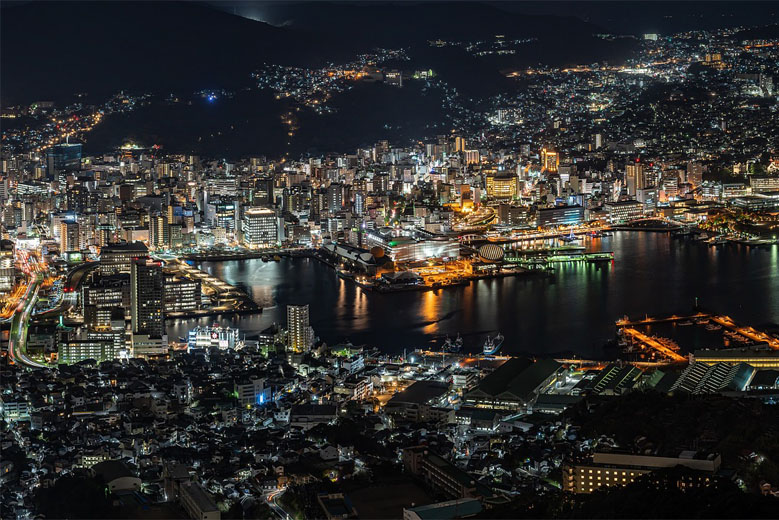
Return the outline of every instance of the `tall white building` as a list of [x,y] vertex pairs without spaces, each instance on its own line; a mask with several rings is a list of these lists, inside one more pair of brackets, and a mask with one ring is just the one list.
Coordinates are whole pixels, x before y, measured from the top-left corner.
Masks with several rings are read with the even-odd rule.
[[271,209],[254,207],[246,209],[244,215],[242,227],[243,237],[243,241],[246,246],[250,248],[267,248],[277,246],[279,241],[277,217],[275,211]]
[[313,340],[313,332],[310,326],[309,311],[309,305],[287,305],[288,346],[292,351],[299,352],[309,351]]

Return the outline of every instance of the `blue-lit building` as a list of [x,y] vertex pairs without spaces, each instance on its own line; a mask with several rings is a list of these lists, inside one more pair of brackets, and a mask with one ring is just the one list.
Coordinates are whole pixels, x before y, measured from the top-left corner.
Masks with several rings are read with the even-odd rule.
[[82,145],[74,143],[62,143],[53,146],[48,150],[46,155],[47,159],[48,177],[53,178],[59,172],[80,170],[82,154]]
[[552,208],[543,208],[538,210],[537,215],[537,226],[542,227],[573,226],[581,224],[584,220],[584,208],[581,206],[559,206]]

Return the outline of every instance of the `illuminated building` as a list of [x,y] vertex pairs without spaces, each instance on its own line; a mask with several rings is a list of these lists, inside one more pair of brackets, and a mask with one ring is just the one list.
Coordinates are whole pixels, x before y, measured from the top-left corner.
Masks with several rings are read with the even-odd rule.
[[520,225],[527,225],[530,221],[530,215],[529,208],[525,206],[513,206],[502,202],[498,207],[498,220],[500,224],[517,226]]
[[206,205],[205,212],[205,220],[211,228],[217,228],[232,231],[236,229],[237,215],[239,204],[234,201],[221,200],[223,201],[218,201],[210,202]]
[[703,178],[703,164],[699,162],[695,162],[689,161],[686,166],[686,182],[698,186],[702,184]]
[[723,363],[736,365],[740,363],[745,363],[753,367],[760,369],[779,369],[779,350],[772,349],[768,346],[764,344],[759,344],[748,347],[710,350],[696,350],[693,354],[693,360],[708,364]]
[[367,247],[381,247],[387,256],[396,262],[411,262],[423,260],[430,258],[459,258],[460,252],[459,242],[456,238],[444,237],[427,233],[417,232],[414,236],[402,235],[395,232],[389,228],[382,228],[377,230],[366,230],[365,237]]
[[110,244],[100,249],[100,255],[99,272],[104,275],[109,275],[119,273],[123,273],[130,274],[132,261],[135,259],[148,257],[148,249],[146,245],[141,242],[133,242]]
[[545,147],[541,152],[541,157],[542,167],[545,171],[550,172],[557,172],[559,165],[559,155],[557,151],[547,150]]
[[92,359],[98,362],[113,360],[116,356],[115,346],[113,341],[107,340],[71,340],[59,345],[58,362],[65,364],[71,364],[83,361],[87,359]]
[[403,79],[402,72],[395,70],[386,72],[384,76],[384,80],[386,84],[399,87],[403,87]]
[[85,285],[82,290],[82,295],[85,323],[90,326],[109,325],[113,318],[115,311],[120,310],[123,318],[126,310],[131,308],[129,277],[125,274],[105,276],[95,275],[90,283]]
[[510,358],[481,381],[476,388],[464,394],[463,400],[467,405],[476,407],[506,410],[519,410],[533,404],[541,391],[556,382],[562,375],[565,369],[560,363],[551,359],[546,359],[535,362],[527,358]]
[[240,333],[239,329],[215,325],[211,327],[203,326],[198,326],[188,332],[188,349],[208,349],[214,347],[222,350],[231,349],[235,349],[241,342]]
[[9,252],[2,252],[0,255],[0,294],[8,293],[12,290],[15,282],[15,270],[13,253]]
[[772,192],[779,191],[779,176],[771,177],[760,177],[750,176],[750,185],[752,189],[753,193],[766,192]]
[[156,215],[149,218],[149,243],[152,248],[165,248],[170,246],[170,229],[168,223],[169,221],[167,215]]
[[606,213],[608,222],[613,223],[617,223],[624,222],[643,217],[643,203],[636,201],[620,201],[616,202],[610,202],[604,203],[603,208]]
[[327,211],[334,213],[343,209],[343,204],[344,200],[343,193],[343,185],[340,183],[331,183],[327,189]]
[[201,282],[198,280],[192,280],[184,278],[179,278],[171,276],[165,276],[164,291],[164,307],[167,312],[178,312],[195,310],[200,308],[201,304]]
[[79,223],[73,220],[70,220],[61,222],[60,227],[60,247],[62,253],[79,251],[81,250],[80,243],[80,227]]
[[486,183],[486,189],[488,197],[499,199],[508,199],[515,198],[519,192],[518,177],[510,173],[495,172],[487,174],[485,179]]
[[287,323],[288,333],[287,344],[290,349],[295,352],[307,352],[311,348],[313,340],[313,333],[310,326],[309,311],[309,305],[287,305]]
[[253,248],[268,248],[275,247],[279,244],[278,229],[278,219],[274,210],[263,208],[246,208],[242,224],[243,242],[246,247]]
[[467,165],[473,164],[478,164],[480,160],[480,155],[478,150],[463,150],[464,160]]
[[146,335],[153,337],[162,337],[164,333],[164,321],[162,308],[164,285],[162,267],[160,262],[149,260],[133,260],[131,274],[131,314],[133,334]]
[[56,178],[56,174],[62,172],[79,170],[81,165],[82,145],[80,144],[61,143],[53,146],[47,151],[46,155],[48,175],[50,179]]
[[628,195],[635,198],[637,190],[646,189],[646,182],[643,163],[638,162],[633,163],[627,163],[625,170],[625,177]]
[[580,206],[562,206],[551,208],[542,208],[537,211],[536,225],[540,227],[575,226],[581,224],[584,220],[584,208]]
[[234,394],[237,398],[242,407],[253,406],[258,406],[270,401],[272,397],[271,388],[265,386],[265,378],[252,378],[244,380],[236,380],[233,384]]
[[690,474],[687,481],[679,482],[680,487],[696,487],[705,486],[719,469],[722,460],[719,455],[711,454],[701,457],[695,452],[683,451],[676,457],[651,456],[619,453],[593,453],[591,460],[580,463],[567,463],[563,465],[563,490],[575,493],[590,493],[602,487],[623,486],[632,482],[638,477],[663,468],[671,468],[682,466],[695,472]]

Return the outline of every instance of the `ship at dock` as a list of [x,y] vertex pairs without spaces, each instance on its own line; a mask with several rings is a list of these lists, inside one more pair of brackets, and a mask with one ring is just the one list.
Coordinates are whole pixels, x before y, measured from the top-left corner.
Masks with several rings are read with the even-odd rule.
[[458,332],[456,339],[453,340],[447,336],[445,340],[442,348],[443,352],[454,353],[462,351],[463,341]]
[[500,349],[504,341],[504,337],[500,332],[496,336],[492,337],[488,336],[484,344],[483,349],[483,354],[488,356],[495,355]]

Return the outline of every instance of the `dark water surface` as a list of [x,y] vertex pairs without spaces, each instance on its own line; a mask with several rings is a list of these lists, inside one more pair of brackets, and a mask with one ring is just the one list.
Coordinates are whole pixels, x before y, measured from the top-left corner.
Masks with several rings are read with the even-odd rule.
[[265,309],[261,315],[167,322],[170,337],[183,336],[194,325],[218,322],[236,326],[250,336],[275,322],[286,323],[285,304],[310,303],[311,322],[317,335],[330,344],[346,340],[379,347],[387,353],[440,344],[444,335],[463,335],[465,351],[479,351],[487,334],[503,333],[506,338],[502,352],[571,353],[584,357],[604,357],[603,344],[615,336],[615,321],[624,315],[661,314],[692,311],[696,296],[701,307],[757,326],[779,322],[779,245],[761,249],[736,245],[714,247],[654,233],[618,232],[614,236],[585,241],[589,250],[615,251],[613,264],[561,264],[552,278],[525,276],[476,281],[469,286],[429,292],[411,292],[395,294],[364,293],[354,285],[337,277],[331,269],[313,259],[283,259],[279,263],[254,260],[203,263],[201,268],[243,288]]

